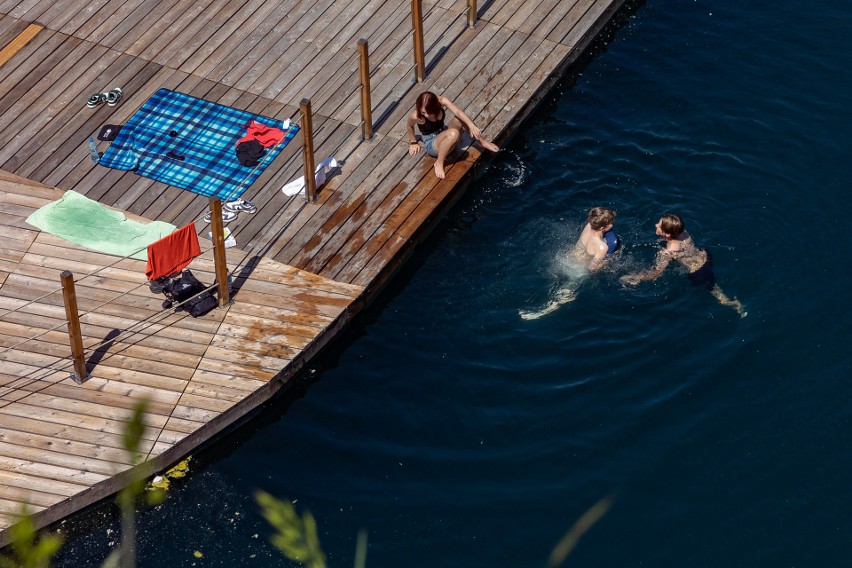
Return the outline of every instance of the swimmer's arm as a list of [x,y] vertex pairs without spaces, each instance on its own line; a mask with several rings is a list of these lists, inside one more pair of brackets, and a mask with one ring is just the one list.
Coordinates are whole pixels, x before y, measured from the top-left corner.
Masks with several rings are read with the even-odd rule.
[[657,255],[657,261],[654,267],[640,272],[626,275],[621,277],[620,280],[623,284],[636,285],[643,281],[652,281],[660,277],[671,261],[671,257],[663,251]]
[[605,263],[607,259],[606,254],[608,251],[608,246],[604,244],[598,247],[594,254],[592,259],[589,263],[588,267],[590,271],[595,271],[601,268]]

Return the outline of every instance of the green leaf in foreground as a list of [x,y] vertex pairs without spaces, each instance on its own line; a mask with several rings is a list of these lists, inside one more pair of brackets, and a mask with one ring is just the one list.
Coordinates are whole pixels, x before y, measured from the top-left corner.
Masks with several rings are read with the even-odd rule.
[[264,491],[258,491],[254,496],[261,508],[261,513],[276,531],[270,538],[270,542],[288,558],[301,563],[308,568],[326,568],[325,555],[321,549],[317,533],[316,523],[311,513],[306,511],[301,519],[290,501],[280,500]]
[[63,538],[57,534],[38,535],[32,518],[24,510],[24,517],[10,528],[13,557],[4,556],[0,557],[0,568],[46,568],[50,566],[53,557],[62,546]]

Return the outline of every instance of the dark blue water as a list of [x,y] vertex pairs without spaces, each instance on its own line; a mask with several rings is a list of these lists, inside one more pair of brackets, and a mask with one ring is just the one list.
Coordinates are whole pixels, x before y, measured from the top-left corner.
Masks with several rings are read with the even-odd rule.
[[[358,529],[369,530],[368,567],[538,567],[581,513],[605,496],[615,495],[614,507],[585,535],[566,566],[848,566],[852,557],[852,471],[848,269],[852,111],[852,4],[840,1],[648,0],[628,16],[578,74],[564,80],[381,300],[318,365],[306,390],[274,401],[258,417],[195,458],[192,476],[171,493],[170,501],[140,518],[140,566],[292,566],[265,542],[268,531],[250,496],[257,487],[287,498],[316,515],[330,566],[350,566]],[[657,248],[653,225],[666,210],[681,214],[696,241],[713,252],[720,287],[743,301],[749,314],[744,320],[673,270],[656,282],[624,290],[617,276],[651,263]],[[589,207],[613,207],[626,248],[613,267],[582,282],[575,301],[539,320],[523,321],[517,311],[543,305],[562,277],[561,253],[575,241]],[[109,551],[108,515],[101,511],[67,523],[78,533],[63,553],[62,566],[93,565]]]

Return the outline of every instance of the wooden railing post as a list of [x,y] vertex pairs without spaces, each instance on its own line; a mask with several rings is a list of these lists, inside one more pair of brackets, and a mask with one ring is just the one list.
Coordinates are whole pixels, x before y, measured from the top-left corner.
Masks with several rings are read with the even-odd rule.
[[216,280],[218,287],[219,307],[227,306],[230,302],[227,267],[226,259],[224,231],[222,215],[222,205],[220,199],[216,197],[210,197],[209,201],[211,213],[211,226],[212,238],[214,249],[214,261]]
[[311,103],[309,99],[305,98],[300,101],[300,107],[302,115],[303,150],[304,160],[305,193],[306,199],[309,203],[315,202],[317,198],[316,188],[314,158],[312,128]]
[[72,354],[74,373],[71,378],[79,384],[90,378],[86,368],[86,362],[84,357],[82,337],[73,276],[70,271],[65,270],[60,274],[66,313],[68,330]]
[[468,5],[467,24],[469,28],[475,28],[477,21],[477,0],[468,0]]
[[416,73],[416,81],[422,84],[425,80],[425,67],[424,50],[423,27],[422,0],[412,0],[412,18],[413,32],[414,54]]
[[367,40],[362,38],[357,43],[359,55],[359,66],[360,84],[362,127],[362,140],[366,141],[373,139],[373,129],[371,103],[370,80],[368,44]]

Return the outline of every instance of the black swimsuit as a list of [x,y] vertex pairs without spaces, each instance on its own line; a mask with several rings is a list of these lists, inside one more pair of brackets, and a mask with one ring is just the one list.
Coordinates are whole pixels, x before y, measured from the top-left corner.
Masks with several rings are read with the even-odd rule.
[[713,265],[712,258],[709,251],[705,251],[707,256],[705,263],[697,270],[688,274],[688,278],[693,286],[705,287],[712,290],[716,284],[716,280],[713,271]]
[[425,117],[424,118],[425,122],[422,124],[418,124],[419,129],[422,135],[426,136],[429,135],[439,133],[444,130],[444,125],[445,113],[442,111],[440,120],[432,121]]

